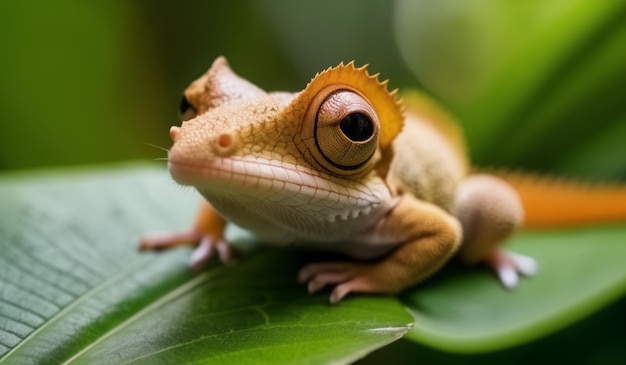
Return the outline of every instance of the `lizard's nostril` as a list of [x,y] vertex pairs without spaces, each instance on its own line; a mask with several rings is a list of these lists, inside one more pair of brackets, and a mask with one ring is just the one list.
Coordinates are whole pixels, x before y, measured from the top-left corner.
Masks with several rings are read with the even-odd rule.
[[230,147],[232,143],[232,136],[229,134],[223,133],[225,134],[220,134],[217,139],[217,146],[223,149],[226,149]]

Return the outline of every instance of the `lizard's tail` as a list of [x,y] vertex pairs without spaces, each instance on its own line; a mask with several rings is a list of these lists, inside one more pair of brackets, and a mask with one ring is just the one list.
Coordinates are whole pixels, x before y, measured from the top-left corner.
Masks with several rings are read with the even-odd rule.
[[512,185],[518,192],[525,210],[525,226],[530,228],[583,225],[587,224],[617,222],[626,222],[626,184],[593,184],[522,174],[496,174]]

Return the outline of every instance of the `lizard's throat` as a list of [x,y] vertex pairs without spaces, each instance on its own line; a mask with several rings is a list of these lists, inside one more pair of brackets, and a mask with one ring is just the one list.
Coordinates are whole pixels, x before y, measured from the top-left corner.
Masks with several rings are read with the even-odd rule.
[[390,194],[384,182],[374,175],[356,181],[340,179],[301,165],[255,157],[231,157],[212,160],[208,163],[196,164],[182,163],[170,160],[170,172],[177,183],[196,187],[209,201],[217,199],[234,204],[255,214],[259,214],[273,220],[291,220],[290,215],[299,215],[301,219],[323,222],[347,221],[368,215],[386,201],[389,201]]

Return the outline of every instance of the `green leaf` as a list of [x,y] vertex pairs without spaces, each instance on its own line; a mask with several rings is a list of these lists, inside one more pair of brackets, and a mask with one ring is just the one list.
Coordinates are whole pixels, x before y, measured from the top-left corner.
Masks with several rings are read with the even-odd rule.
[[403,295],[402,300],[411,310],[415,318],[415,325],[407,338],[447,351],[462,352],[487,352],[521,344],[536,339],[563,328],[590,314],[626,294],[626,266],[623,261],[626,256],[626,224],[584,228],[526,232],[514,238],[510,249],[534,257],[540,265],[540,272],[534,277],[521,280],[519,287],[511,291],[503,289],[492,274],[486,270],[453,267],[428,284]]
[[354,297],[335,306],[328,305],[328,293],[309,296],[304,288],[296,284],[296,272],[305,260],[302,253],[287,250],[255,252],[236,265],[224,267],[215,262],[198,276],[191,273],[187,264],[189,250],[181,249],[161,254],[137,252],[138,235],[149,230],[182,229],[191,222],[198,198],[191,190],[178,191],[163,171],[140,164],[92,171],[67,170],[3,175],[0,181],[0,251],[0,363],[90,363],[108,361],[119,363],[189,363],[213,360],[220,363],[305,363],[350,362],[403,336],[410,327],[411,317],[395,298],[371,297]]
[[335,307],[327,304],[327,293],[309,297],[295,282],[296,272],[308,259],[305,253],[288,250],[257,250],[233,266],[224,267],[214,261],[202,274],[192,274],[187,265],[189,250],[183,248],[164,253],[137,253],[137,238],[143,231],[183,229],[192,220],[198,197],[192,190],[177,190],[163,171],[140,164],[91,171],[75,170],[5,174],[0,181],[0,252],[0,362],[15,363],[48,361],[55,363],[92,363],[106,358],[121,363],[187,362],[216,360],[222,363],[266,362],[277,363],[305,363],[350,362],[407,334],[408,338],[446,351],[483,352],[518,345],[560,330],[626,293],[625,225],[618,225],[562,230],[525,232],[514,239],[510,249],[535,257],[542,268],[536,277],[522,280],[518,289],[506,292],[487,269],[451,266],[431,280],[399,297],[416,321],[410,332],[412,318],[401,304],[392,297],[352,296]]

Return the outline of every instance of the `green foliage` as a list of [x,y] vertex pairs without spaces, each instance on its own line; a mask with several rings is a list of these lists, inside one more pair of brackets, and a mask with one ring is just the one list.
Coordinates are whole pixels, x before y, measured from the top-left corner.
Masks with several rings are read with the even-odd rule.
[[182,228],[186,226],[197,203],[196,195],[172,192],[170,180],[164,171],[135,165],[90,172],[62,171],[50,174],[4,176],[0,189],[0,229],[3,233],[0,281],[0,363],[24,363],[46,361],[52,363],[132,362],[136,363],[214,361],[221,363],[305,363],[350,362],[405,335],[413,319],[395,298],[360,297],[331,308],[326,295],[308,296],[305,289],[296,283],[296,273],[305,260],[302,253],[281,250],[257,252],[236,265],[224,267],[215,262],[204,272],[194,275],[187,264],[189,250],[159,254],[138,252],[138,235],[152,228]]
[[395,28],[399,46],[407,63],[426,87],[440,97],[460,118],[465,127],[474,159],[479,164],[505,165],[587,176],[591,173],[601,178],[625,178],[626,137],[624,97],[626,91],[626,3],[620,0],[588,1],[517,1],[479,0],[459,2],[452,0],[434,2],[426,1],[399,0],[395,9]]
[[492,274],[484,270],[457,268],[448,272],[427,285],[402,296],[402,300],[412,312],[415,318],[415,325],[407,338],[447,351],[474,353],[497,350],[533,340],[571,324],[626,293],[626,267],[622,261],[626,251],[626,225],[620,224],[597,227],[526,232],[515,237],[510,244],[510,249],[536,258],[540,266],[540,273],[535,277],[522,281],[516,290],[506,291],[496,284]]
[[62,170],[47,173],[5,174],[0,185],[0,230],[3,234],[0,280],[0,362],[17,363],[46,360],[56,363],[94,363],[104,359],[137,363],[215,361],[222,363],[307,363],[350,362],[407,334],[409,339],[448,351],[479,352],[517,345],[561,329],[622,295],[626,289],[626,270],[622,260],[626,247],[622,243],[626,228],[622,225],[582,229],[524,233],[513,242],[512,249],[537,257],[543,271],[536,277],[522,282],[518,290],[506,292],[487,270],[452,267],[427,285],[415,288],[399,297],[352,296],[335,306],[328,305],[328,292],[310,297],[296,282],[296,271],[308,260],[306,252],[283,250],[258,250],[235,265],[223,267],[214,261],[204,272],[193,274],[186,263],[190,250],[184,249],[163,253],[137,253],[138,234],[154,229],[185,229],[197,203],[197,195],[173,190],[165,171],[141,165],[127,165],[92,171]]
[[89,2],[70,0],[60,4],[40,1],[36,4],[21,2],[0,2],[0,42],[4,54],[0,59],[0,97],[3,101],[0,117],[2,128],[0,135],[0,169],[7,169],[54,165],[78,164],[155,157],[159,152],[146,144],[169,146],[168,127],[179,122],[177,113],[182,92],[186,85],[206,70],[214,58],[221,54],[228,56],[234,68],[264,86],[272,89],[293,88],[307,80],[296,78],[272,38],[267,26],[250,5],[241,1],[182,3],[166,1],[123,1]]

